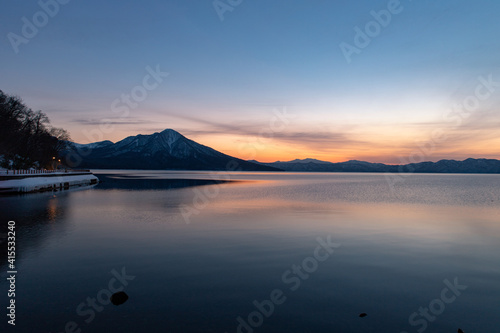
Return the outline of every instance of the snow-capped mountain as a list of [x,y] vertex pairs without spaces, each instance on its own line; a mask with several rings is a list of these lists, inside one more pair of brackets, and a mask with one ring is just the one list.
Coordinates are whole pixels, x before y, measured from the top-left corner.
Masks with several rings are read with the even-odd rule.
[[78,167],[88,168],[119,169],[155,169],[200,170],[222,170],[269,171],[278,171],[278,168],[253,163],[232,157],[200,144],[185,137],[172,129],[167,129],[161,132],[147,135],[130,136],[116,143],[105,141],[88,144],[74,144],[76,152],[83,160]]
[[113,142],[106,140],[107,141],[102,141],[88,144],[84,144],[72,143],[72,144],[75,148],[82,149],[92,149],[101,148],[113,144]]

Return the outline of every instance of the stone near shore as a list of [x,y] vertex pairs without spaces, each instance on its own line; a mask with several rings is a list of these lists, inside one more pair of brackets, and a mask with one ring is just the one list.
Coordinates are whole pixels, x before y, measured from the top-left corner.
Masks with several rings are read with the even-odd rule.
[[121,291],[114,294],[110,297],[112,304],[116,306],[124,304],[128,299],[129,298],[127,294],[125,292]]

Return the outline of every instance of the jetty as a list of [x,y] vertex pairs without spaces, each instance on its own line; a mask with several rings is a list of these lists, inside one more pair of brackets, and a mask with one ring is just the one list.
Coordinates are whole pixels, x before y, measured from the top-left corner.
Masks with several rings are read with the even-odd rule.
[[98,184],[99,180],[90,170],[8,170],[2,169],[0,172],[0,194],[7,193],[24,193],[50,191],[63,190],[78,186],[86,186]]

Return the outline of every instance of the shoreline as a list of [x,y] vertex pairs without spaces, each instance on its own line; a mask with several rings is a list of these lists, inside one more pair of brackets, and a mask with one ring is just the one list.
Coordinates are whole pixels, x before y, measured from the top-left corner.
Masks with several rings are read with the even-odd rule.
[[99,179],[91,172],[60,172],[44,174],[31,174],[5,175],[0,175],[0,194],[29,193],[68,189],[72,187],[81,186],[94,185],[99,183]]

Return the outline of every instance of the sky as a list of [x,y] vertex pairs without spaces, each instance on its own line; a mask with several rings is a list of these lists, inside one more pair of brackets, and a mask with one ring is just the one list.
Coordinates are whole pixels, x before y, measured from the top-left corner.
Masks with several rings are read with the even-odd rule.
[[24,0],[3,2],[0,14],[0,89],[8,94],[20,96],[29,107],[46,113],[54,126],[68,129],[73,141],[83,143],[105,140],[118,141],[132,135],[149,134],[171,128],[191,139],[232,156],[268,162],[308,158],[339,162],[353,159],[394,164],[445,159],[500,158],[500,75],[499,2],[495,0],[466,1],[462,0],[391,0],[387,1],[319,0],[168,0],[162,1]]

